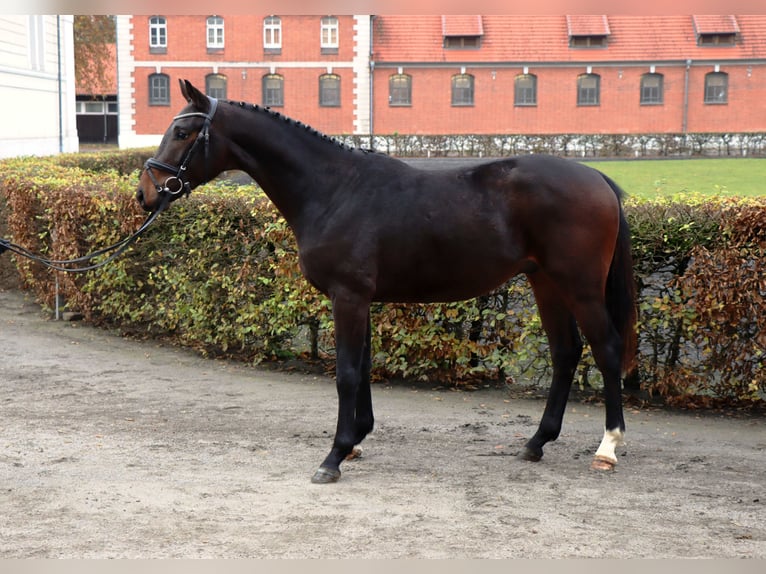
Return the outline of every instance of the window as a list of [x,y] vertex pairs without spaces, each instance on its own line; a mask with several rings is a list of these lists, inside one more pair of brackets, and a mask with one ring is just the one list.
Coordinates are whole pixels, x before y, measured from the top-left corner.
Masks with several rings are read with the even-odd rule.
[[515,80],[514,93],[514,104],[517,106],[537,106],[537,76],[530,74],[523,74],[517,76]]
[[740,39],[740,34],[741,30],[736,15],[719,15],[692,15],[692,21],[699,46],[735,46]]
[[325,74],[319,77],[319,105],[325,107],[340,107],[340,77],[335,74]]
[[210,74],[205,77],[206,94],[211,97],[219,99],[226,99],[227,95],[227,77],[221,74]]
[[737,35],[734,33],[711,33],[709,34],[698,34],[698,46],[735,46]]
[[269,16],[264,19],[263,30],[263,42],[264,50],[269,53],[280,53],[282,44],[282,36],[281,19],[276,16]]
[[170,105],[169,80],[169,76],[165,74],[155,74],[150,74],[148,83],[149,89],[149,106],[166,106]]
[[577,106],[598,106],[600,102],[600,76],[596,74],[583,74],[578,77],[577,82]]
[[83,100],[85,99],[76,101],[76,113],[79,115],[116,115],[118,112],[118,106],[116,101],[90,100]]
[[481,36],[445,36],[443,45],[445,49],[477,49],[481,47]]
[[479,49],[481,46],[481,40],[484,33],[483,20],[481,15],[442,15],[442,25],[443,47],[446,49]]
[[263,76],[262,85],[263,90],[262,101],[265,106],[274,107],[280,107],[284,105],[284,79],[281,75],[275,74],[270,74]]
[[210,50],[219,50],[224,48],[224,21],[222,17],[218,16],[211,16],[207,18],[206,30],[207,28],[207,48]]
[[328,54],[337,53],[339,45],[339,23],[336,17],[328,16],[330,17],[323,17],[320,24],[321,36],[320,46],[322,54]]
[[149,41],[150,53],[165,53],[167,48],[167,22],[165,17],[159,16],[152,16],[149,20]]
[[728,101],[728,74],[721,72],[712,72],[705,75],[705,88],[704,103],[709,104],[726,104]]
[[655,73],[648,73],[641,76],[640,93],[640,104],[644,105],[657,104],[663,104],[663,75]]
[[474,77],[469,74],[459,74],[452,77],[451,102],[453,106],[470,106],[474,105]]
[[581,48],[585,49],[600,48],[605,48],[608,44],[608,38],[611,33],[608,17],[606,15],[590,14],[566,15],[567,28],[570,48]]
[[411,106],[412,82],[412,77],[407,74],[395,74],[390,76],[389,81],[389,106]]
[[607,35],[591,35],[589,36],[570,36],[569,46],[572,48],[603,48],[607,46]]

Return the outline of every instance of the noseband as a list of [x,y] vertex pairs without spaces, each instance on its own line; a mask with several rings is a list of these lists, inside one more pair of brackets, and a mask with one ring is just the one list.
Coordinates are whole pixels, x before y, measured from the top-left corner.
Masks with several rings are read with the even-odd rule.
[[[153,158],[148,159],[144,164],[144,168],[155,187],[160,197],[167,195],[173,197],[182,194],[189,194],[191,190],[191,183],[183,178],[189,162],[200,145],[204,142],[204,154],[206,160],[209,152],[209,128],[218,105],[218,99],[208,96],[210,103],[210,113],[192,112],[174,116],[173,121],[189,117],[204,117],[205,121],[195,140],[186,153],[181,163],[178,167],[160,161]],[[152,168],[176,174],[169,177],[161,185],[157,180],[152,172]]]

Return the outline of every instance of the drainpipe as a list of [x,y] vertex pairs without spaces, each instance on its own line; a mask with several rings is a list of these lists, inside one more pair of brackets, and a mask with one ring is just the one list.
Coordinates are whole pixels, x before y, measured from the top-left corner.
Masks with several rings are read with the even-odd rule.
[[63,97],[63,82],[61,56],[61,24],[60,15],[56,15],[57,29],[57,54],[58,76],[58,109],[59,131],[59,153],[63,153],[64,149],[63,113],[63,105],[62,101]]
[[369,66],[370,70],[369,87],[369,121],[370,143],[370,149],[374,151],[375,147],[374,142],[374,131],[373,127],[374,123],[374,71],[375,63],[373,59],[374,50],[373,45],[374,45],[373,40],[375,15],[370,15],[370,22],[369,47]]
[[689,80],[690,68],[692,63],[692,59],[687,59],[686,64],[684,82],[683,110],[682,125],[682,133],[687,134],[688,114],[689,85]]

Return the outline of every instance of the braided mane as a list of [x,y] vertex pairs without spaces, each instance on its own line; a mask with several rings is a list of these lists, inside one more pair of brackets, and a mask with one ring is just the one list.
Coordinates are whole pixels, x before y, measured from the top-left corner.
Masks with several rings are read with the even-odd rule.
[[227,99],[226,103],[245,109],[249,109],[258,113],[263,113],[268,115],[275,119],[280,120],[298,129],[304,130],[308,133],[322,140],[349,151],[359,150],[365,153],[374,153],[373,150],[351,146],[335,138],[329,136],[323,133],[309,125],[285,115],[267,106],[263,106],[256,104],[249,104],[243,101],[236,102]]

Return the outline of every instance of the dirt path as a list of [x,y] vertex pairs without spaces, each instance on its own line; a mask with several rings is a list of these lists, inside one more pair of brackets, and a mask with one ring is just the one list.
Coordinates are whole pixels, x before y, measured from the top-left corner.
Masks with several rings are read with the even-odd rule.
[[378,386],[373,390],[378,426],[365,443],[365,457],[345,464],[342,480],[336,485],[312,485],[308,480],[329,447],[336,407],[333,382],[325,377],[279,373],[230,363],[203,360],[184,351],[124,340],[80,324],[49,321],[17,291],[0,292],[1,359],[0,364],[0,558],[53,557],[587,557],[766,557],[766,430],[762,420],[627,410],[628,443],[615,474],[596,474],[587,468],[601,435],[602,408],[570,403],[563,434],[538,465],[521,461],[514,455],[535,427],[543,406],[539,401],[510,399],[503,391],[440,392]]

